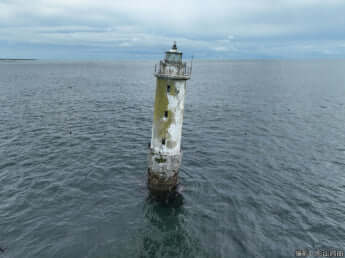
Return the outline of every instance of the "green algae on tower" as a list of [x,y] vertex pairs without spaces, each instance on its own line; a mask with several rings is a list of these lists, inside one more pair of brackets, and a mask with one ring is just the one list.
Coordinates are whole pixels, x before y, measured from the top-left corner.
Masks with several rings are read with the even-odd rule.
[[178,183],[178,173],[182,157],[181,146],[182,126],[183,122],[184,102],[186,90],[186,82],[191,76],[191,68],[184,62],[182,62],[182,52],[177,50],[176,41],[170,50],[166,52],[165,58],[155,67],[156,89],[153,122],[152,127],[152,136],[150,145],[150,149],[148,157],[148,187],[152,194],[167,194],[175,190]]

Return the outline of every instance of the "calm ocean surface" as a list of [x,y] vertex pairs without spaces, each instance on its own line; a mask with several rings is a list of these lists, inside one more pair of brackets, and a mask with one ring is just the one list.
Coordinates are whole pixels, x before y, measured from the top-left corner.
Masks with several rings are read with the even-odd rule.
[[155,84],[153,74],[154,62],[67,62],[20,61],[0,63],[0,247],[7,248],[0,258],[53,257],[188,257],[294,257],[296,249],[345,249],[345,61],[196,61],[193,66],[193,75],[187,86],[183,134],[183,158],[180,176],[183,187],[182,201],[167,205],[157,203],[149,199],[146,187],[147,144],[150,140]]

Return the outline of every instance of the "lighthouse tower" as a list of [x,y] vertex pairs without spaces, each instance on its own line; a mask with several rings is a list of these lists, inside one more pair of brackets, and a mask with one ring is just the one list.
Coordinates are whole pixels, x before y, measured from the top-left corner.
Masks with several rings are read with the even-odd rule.
[[155,68],[156,88],[151,142],[149,146],[148,165],[148,187],[151,193],[164,195],[175,190],[178,183],[178,173],[181,162],[182,155],[181,148],[181,142],[185,95],[186,91],[186,82],[191,76],[191,68],[184,62],[182,62],[182,53],[177,48],[175,41],[172,48],[165,53],[165,57]]

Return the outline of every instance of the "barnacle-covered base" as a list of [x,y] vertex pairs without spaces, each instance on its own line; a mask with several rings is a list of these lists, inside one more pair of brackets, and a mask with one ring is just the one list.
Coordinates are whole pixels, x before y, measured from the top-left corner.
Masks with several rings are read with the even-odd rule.
[[150,194],[159,199],[164,199],[169,198],[175,195],[179,181],[178,178],[179,171],[179,167],[181,162],[181,154],[175,155],[166,155],[156,154],[150,151],[148,159],[149,166],[148,167],[148,179],[147,183]]

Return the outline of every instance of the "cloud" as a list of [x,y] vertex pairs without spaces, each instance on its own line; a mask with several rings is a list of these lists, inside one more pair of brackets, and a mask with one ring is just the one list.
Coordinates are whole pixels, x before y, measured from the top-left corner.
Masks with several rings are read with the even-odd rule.
[[[18,0],[8,1],[0,0],[0,55],[5,55],[3,46],[5,41],[8,49],[12,45],[17,48],[19,43],[25,49],[25,44],[36,45],[41,48],[45,46],[56,46],[68,48],[79,46],[94,48],[114,48],[114,50],[129,53],[141,50],[160,53],[168,47],[173,40],[177,40],[179,46],[189,52],[211,58],[222,53],[222,58],[240,58],[273,56],[280,57],[286,53],[290,56],[298,56],[304,48],[304,54],[327,56],[336,53],[340,56],[345,56],[342,46],[345,41],[345,20],[343,16],[345,9],[345,2],[341,0],[292,0],[288,1],[280,0],[241,1],[229,0],[214,1],[206,0],[202,2],[194,0],[186,1],[179,0],[171,1],[164,0],[156,1],[149,0],[145,1],[75,0],[34,0],[28,1]],[[312,50],[304,47],[306,45],[313,46]],[[52,51],[51,58],[56,57]]]

